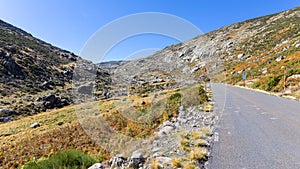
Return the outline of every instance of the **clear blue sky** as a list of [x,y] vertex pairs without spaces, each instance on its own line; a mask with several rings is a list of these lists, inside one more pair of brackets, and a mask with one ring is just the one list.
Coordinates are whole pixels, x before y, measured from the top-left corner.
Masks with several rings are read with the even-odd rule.
[[[88,0],[90,1],[78,0],[0,0],[0,19],[10,23],[24,30],[41,39],[54,45],[78,54],[90,36],[103,26],[114,20],[127,15],[143,12],[160,12],[172,14],[187,20],[195,25],[204,32],[208,32],[233,23],[260,16],[278,12],[295,7],[300,5],[300,0],[211,0],[207,1],[197,0],[106,0]],[[133,52],[142,49],[146,46],[150,48],[162,48],[176,42],[176,40],[157,36],[154,36],[143,39],[138,37],[136,40],[130,40],[119,45],[119,49],[116,48],[112,53],[115,57],[109,60],[115,60],[122,59],[123,55],[128,55]],[[144,40],[148,38],[147,42]]]

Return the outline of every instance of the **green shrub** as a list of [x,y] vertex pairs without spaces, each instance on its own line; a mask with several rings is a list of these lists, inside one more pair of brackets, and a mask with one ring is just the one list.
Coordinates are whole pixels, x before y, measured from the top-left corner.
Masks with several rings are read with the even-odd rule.
[[174,116],[176,113],[177,115],[178,110],[181,105],[181,99],[182,95],[179,93],[174,93],[174,94],[170,96],[167,102],[166,107],[166,111],[169,118],[175,117]]
[[208,97],[206,93],[206,92],[202,86],[199,88],[199,90],[200,104],[204,103],[208,101]]
[[254,82],[252,86],[252,88],[259,88],[260,85],[262,85],[258,82]]
[[266,83],[264,87],[264,88],[266,91],[270,91],[275,87],[276,87],[280,80],[280,76],[273,76],[269,77],[266,79]]
[[181,94],[180,93],[176,93],[170,96],[170,100],[174,100],[181,99]]
[[78,169],[87,168],[97,162],[96,160],[88,155],[87,155],[80,151],[71,149],[72,150],[68,150],[60,152],[48,158],[49,159],[42,160],[36,163],[37,162],[31,162],[23,166],[24,169],[61,169]]

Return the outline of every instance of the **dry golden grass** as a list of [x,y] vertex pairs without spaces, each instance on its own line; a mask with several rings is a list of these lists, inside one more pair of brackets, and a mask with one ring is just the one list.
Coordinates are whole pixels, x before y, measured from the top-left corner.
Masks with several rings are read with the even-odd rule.
[[181,159],[175,158],[173,160],[172,158],[171,164],[173,167],[178,168],[182,168],[183,167],[183,163]]
[[[81,125],[81,122],[90,122],[91,126],[99,118],[106,120],[110,127],[121,133],[134,137],[146,137],[152,134],[157,127],[163,120],[165,105],[163,101],[169,98],[173,94],[180,91],[179,89],[163,90],[163,94],[151,93],[147,97],[136,95],[128,97],[123,97],[113,100],[104,100],[73,106],[68,106],[61,109],[50,111],[27,117],[7,123],[0,124],[0,145],[0,166],[7,168],[17,168],[34,158],[36,159],[45,158],[60,151],[70,149],[78,149],[98,159],[102,160],[109,157],[109,152],[107,152],[87,135],[84,129]],[[150,118],[151,111],[145,111],[151,108],[156,112],[155,118],[150,120],[150,123],[140,123],[138,120],[130,119],[124,110],[128,110],[137,114],[137,118]],[[36,122],[40,123],[40,127],[32,129],[28,126]],[[142,100],[146,103],[141,105]],[[88,128],[90,126],[84,126]],[[200,136],[194,136],[198,138]]]
[[151,159],[150,165],[150,169],[162,169],[162,167],[156,159]]
[[197,147],[193,149],[190,153],[190,159],[193,160],[198,161],[205,160],[207,157],[207,150],[203,148],[199,148]]
[[213,134],[211,130],[209,128],[205,127],[201,127],[200,130],[201,133],[203,133],[203,135],[208,136],[212,136]]
[[[40,159],[38,158],[46,157],[59,151],[69,149],[79,149],[95,157],[99,156],[99,152],[103,152],[104,150],[92,140],[87,135],[81,126],[78,117],[87,119],[102,116],[107,119],[112,128],[121,129],[120,132],[133,136],[144,137],[154,132],[153,131],[161,121],[159,119],[155,119],[152,124],[141,124],[133,120],[127,119],[117,112],[130,104],[138,104],[142,100],[146,102],[145,108],[149,108],[152,104],[149,98],[142,98],[138,96],[133,96],[131,97],[127,97],[128,102],[117,103],[117,100],[110,100],[94,102],[76,106],[69,106],[58,110],[54,110],[27,117],[8,123],[0,124],[0,144],[2,145],[0,148],[0,165],[6,168],[17,168],[33,158]],[[39,123],[40,127],[33,129],[28,127],[35,122]],[[167,94],[158,96],[162,97],[166,97],[171,94],[174,90],[163,91]],[[77,115],[75,111],[79,112]]]
[[186,163],[183,167],[183,169],[196,169],[197,168],[194,163]]

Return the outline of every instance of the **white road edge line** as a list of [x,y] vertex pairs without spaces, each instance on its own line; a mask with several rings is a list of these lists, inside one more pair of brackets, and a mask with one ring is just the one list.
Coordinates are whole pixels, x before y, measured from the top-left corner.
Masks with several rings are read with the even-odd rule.
[[214,142],[219,142],[219,133],[217,132],[215,132]]

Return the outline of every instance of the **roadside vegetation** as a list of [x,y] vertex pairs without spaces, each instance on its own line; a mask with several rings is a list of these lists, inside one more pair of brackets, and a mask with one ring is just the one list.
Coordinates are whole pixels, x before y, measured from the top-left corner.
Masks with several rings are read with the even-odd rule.
[[66,169],[84,169],[89,167],[98,161],[96,160],[90,156],[80,151],[71,149],[69,150],[63,151],[49,157],[50,158],[45,159],[41,159],[37,161],[31,161],[24,165],[22,169],[45,169],[45,168],[49,169],[54,168],[52,169],[57,169],[61,168]]
[[[71,155],[74,159],[79,151],[89,156],[93,159],[99,162],[111,158],[111,152],[107,152],[102,146],[98,144],[88,136],[81,124],[86,120],[91,125],[100,118],[104,119],[109,125],[112,128],[116,131],[131,137],[146,138],[152,135],[156,131],[158,126],[165,120],[171,120],[172,117],[176,117],[179,107],[183,104],[187,105],[192,103],[195,96],[199,102],[203,96],[203,86],[199,84],[195,84],[185,89],[181,88],[170,89],[152,93],[148,91],[147,95],[135,95],[127,97],[121,97],[117,99],[102,100],[75,106],[68,106],[61,109],[50,111],[27,117],[7,123],[0,124],[1,129],[0,132],[0,157],[1,165],[5,168],[17,168],[27,163],[32,165],[37,164],[37,166],[50,163],[52,158],[60,158],[62,155],[53,156],[61,152]],[[28,127],[35,122],[39,123],[41,127],[33,128]],[[78,119],[80,114],[85,115],[83,119]],[[39,163],[31,163],[34,161],[44,161]],[[192,95],[190,90],[194,91]],[[76,149],[77,151],[69,150]]]

